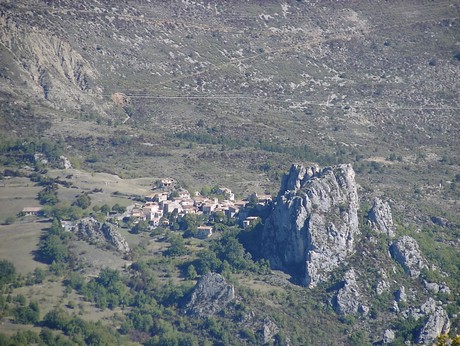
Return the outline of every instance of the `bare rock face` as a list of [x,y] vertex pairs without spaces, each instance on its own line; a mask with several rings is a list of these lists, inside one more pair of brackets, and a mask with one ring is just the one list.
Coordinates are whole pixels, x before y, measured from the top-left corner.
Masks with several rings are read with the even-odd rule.
[[288,173],[283,179],[280,191],[275,202],[271,215],[267,219],[262,236],[262,251],[264,256],[269,259],[272,267],[290,272],[298,277],[304,285],[312,287],[327,279],[331,271],[343,264],[349,254],[353,253],[355,238],[359,233],[357,211],[359,205],[354,171],[351,165],[344,164],[321,169],[317,166],[307,167],[300,165],[293,165]]
[[193,289],[189,302],[186,305],[183,311],[185,314],[193,316],[198,316],[202,317],[215,315],[226,307],[229,303],[235,299],[234,285],[228,284],[224,277],[216,273],[208,273],[201,278]]
[[[97,88],[91,85],[99,73],[91,65],[70,43],[46,29],[30,25],[25,16],[1,12],[0,17],[0,41],[8,50],[14,54],[21,69],[21,75],[24,79],[24,84],[32,91],[58,107],[64,109],[72,108],[79,109],[82,104],[95,104],[91,96]],[[102,108],[97,110],[102,112]]]
[[99,243],[104,243],[106,242],[112,245],[120,252],[125,253],[129,253],[130,251],[129,245],[116,228],[116,227],[111,224],[107,223],[101,223],[96,220],[92,218],[85,218],[80,221],[73,230],[80,239],[92,242]]
[[391,244],[390,249],[391,256],[399,263],[400,263],[406,272],[410,274],[411,277],[419,277],[421,270],[427,267],[427,261],[423,257],[420,252],[418,244],[416,240],[409,236],[403,236],[393,243]]
[[449,332],[450,328],[450,321],[445,310],[441,306],[437,306],[433,312],[429,316],[428,320],[421,330],[417,340],[418,344],[423,344],[430,345],[436,340],[439,335],[444,334]]
[[376,197],[373,202],[373,205],[368,214],[368,218],[371,228],[377,232],[386,234],[391,237],[395,236],[394,229],[393,219],[392,217],[391,208],[388,202],[382,200]]
[[335,301],[334,307],[337,313],[345,315],[352,314],[361,313],[366,315],[369,310],[368,307],[362,304],[362,296],[359,290],[358,284],[357,284],[355,271],[352,269],[347,271],[343,279],[344,285],[338,292]]

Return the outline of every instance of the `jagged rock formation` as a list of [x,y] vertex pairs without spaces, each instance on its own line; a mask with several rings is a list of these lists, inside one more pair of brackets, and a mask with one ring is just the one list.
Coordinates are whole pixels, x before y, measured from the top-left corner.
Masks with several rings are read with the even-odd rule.
[[419,277],[421,270],[427,267],[427,261],[423,257],[420,252],[418,244],[416,240],[409,236],[403,236],[396,241],[391,244],[390,249],[391,256],[399,263],[400,263],[406,272],[410,274],[411,277]]
[[362,303],[362,296],[359,290],[358,284],[357,284],[355,271],[352,269],[347,271],[343,278],[344,286],[339,290],[334,302],[334,307],[337,312],[344,315],[360,313],[364,315],[368,314],[369,308]]
[[109,223],[101,223],[96,220],[92,218],[86,218],[79,221],[79,223],[75,226],[73,230],[79,239],[97,243],[108,243],[114,246],[117,251],[124,253],[129,253],[130,249],[128,244],[126,240],[124,239],[116,228],[116,227]]
[[280,191],[274,204],[273,210],[266,222],[262,236],[262,251],[264,256],[269,259],[272,267],[290,272],[296,275],[304,285],[312,287],[327,279],[330,272],[344,263],[348,255],[354,251],[355,238],[359,234],[357,213],[358,203],[357,186],[355,182],[355,174],[351,165],[343,164],[322,169],[317,166],[307,167],[300,165],[293,165],[288,173],[283,179]]
[[417,343],[429,345],[433,343],[440,334],[448,333],[450,328],[450,321],[447,314],[440,304],[442,302],[437,302],[432,298],[428,298],[428,300],[418,308],[410,308],[402,312],[402,315],[405,319],[410,317],[416,320],[428,316],[428,319],[420,331],[417,338]]
[[388,234],[390,237],[394,237],[395,233],[394,232],[393,218],[392,217],[391,208],[388,202],[382,200],[376,197],[373,202],[373,205],[368,214],[369,223],[372,229],[380,233]]
[[417,340],[418,343],[423,344],[430,345],[436,340],[439,335],[444,334],[449,332],[450,326],[450,321],[445,310],[441,306],[437,306],[433,312],[429,316],[428,320],[425,324],[421,330]]
[[193,316],[211,316],[221,311],[231,302],[235,299],[234,285],[228,284],[224,277],[216,273],[208,273],[201,278],[193,289],[190,298],[183,311],[185,314]]

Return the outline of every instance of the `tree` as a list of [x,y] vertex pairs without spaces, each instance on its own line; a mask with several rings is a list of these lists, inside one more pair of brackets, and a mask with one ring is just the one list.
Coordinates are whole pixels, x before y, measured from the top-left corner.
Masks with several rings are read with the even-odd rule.
[[40,311],[38,304],[36,302],[32,302],[26,307],[27,306],[22,306],[16,307],[13,313],[14,315],[15,320],[17,323],[28,324],[32,324],[37,323],[39,319]]
[[204,196],[207,196],[212,193],[211,192],[212,188],[208,185],[204,185],[206,186],[203,186],[200,193]]
[[140,221],[130,229],[133,234],[138,234],[142,232],[146,232],[150,230],[150,227],[148,222],[143,220],[141,221]]
[[248,198],[248,202],[250,207],[254,207],[259,203],[258,198],[256,193],[251,194]]
[[124,213],[126,210],[126,208],[121,206],[117,203],[116,204],[112,206],[112,211],[119,213]]
[[188,251],[184,243],[184,241],[182,237],[177,235],[171,235],[168,240],[170,242],[170,246],[165,252],[166,255],[170,257],[174,257],[184,255],[188,253]]
[[193,280],[197,278],[198,277],[198,273],[192,263],[191,265],[188,266],[187,271],[185,276],[187,280]]
[[57,184],[52,184],[47,186],[42,190],[38,193],[38,198],[41,204],[43,205],[47,204],[48,205],[53,205],[57,204],[58,200],[57,194],[58,186]]
[[106,204],[104,204],[100,209],[101,213],[103,213],[107,215],[110,211],[110,207]]
[[79,196],[73,204],[83,209],[87,209],[91,204],[91,199],[87,194],[83,194]]
[[4,222],[5,225],[9,225],[13,224],[16,220],[16,217],[14,216],[10,216],[6,218]]
[[14,267],[13,263],[7,260],[0,260],[0,287],[4,286],[3,285],[11,283],[15,279],[16,275],[15,267]]

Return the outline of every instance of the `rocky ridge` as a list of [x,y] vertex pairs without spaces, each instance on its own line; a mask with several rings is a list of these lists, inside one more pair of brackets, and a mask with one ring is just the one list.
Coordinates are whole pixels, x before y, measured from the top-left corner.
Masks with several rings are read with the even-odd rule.
[[89,217],[80,220],[73,229],[73,231],[77,236],[80,239],[91,242],[99,243],[108,243],[115,247],[116,250],[122,253],[129,253],[130,249],[128,243],[121,235],[114,225],[106,222],[103,223],[99,222],[93,218]]
[[270,261],[272,267],[294,273],[304,285],[312,287],[327,279],[330,272],[346,262],[346,257],[354,252],[354,243],[359,233],[357,212],[359,204],[354,170],[351,165],[344,164],[321,169],[317,166],[306,167],[302,165],[293,165],[288,174],[284,177],[270,217],[266,221],[262,236],[262,250],[264,254]]

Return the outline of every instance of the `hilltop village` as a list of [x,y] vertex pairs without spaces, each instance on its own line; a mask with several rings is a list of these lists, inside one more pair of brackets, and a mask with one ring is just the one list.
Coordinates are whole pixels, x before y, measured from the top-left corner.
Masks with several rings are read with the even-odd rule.
[[238,200],[230,189],[225,187],[214,187],[205,195],[198,191],[191,193],[184,188],[176,187],[174,179],[163,179],[155,183],[151,194],[144,196],[145,202],[137,202],[127,207],[125,212],[118,215],[114,218],[120,222],[130,222],[133,226],[142,222],[152,230],[161,227],[171,227],[175,221],[188,215],[196,215],[196,219],[200,223],[194,231],[194,236],[201,239],[205,239],[213,234],[214,229],[211,221],[220,221],[232,219],[245,229],[257,222],[259,218],[251,215],[250,211],[255,208],[262,208],[270,205],[272,201],[272,196],[254,193],[242,200]]

